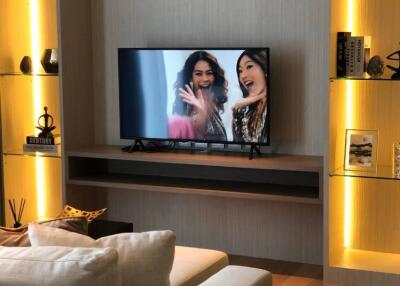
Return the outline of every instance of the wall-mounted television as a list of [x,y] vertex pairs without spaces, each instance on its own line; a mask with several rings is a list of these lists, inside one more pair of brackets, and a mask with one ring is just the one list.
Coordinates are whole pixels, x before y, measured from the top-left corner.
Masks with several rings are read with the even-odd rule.
[[210,143],[257,144],[269,145],[270,133],[269,52],[269,48],[189,49],[154,49],[118,48],[120,122],[120,139],[134,139],[205,142]]

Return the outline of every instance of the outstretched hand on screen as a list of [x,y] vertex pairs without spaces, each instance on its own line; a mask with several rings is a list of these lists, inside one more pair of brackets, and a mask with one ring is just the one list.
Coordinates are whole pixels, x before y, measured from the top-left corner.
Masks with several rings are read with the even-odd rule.
[[194,111],[191,115],[192,124],[197,138],[199,139],[203,139],[206,125],[207,113],[207,108],[206,101],[202,92],[200,89],[197,91],[197,95],[196,97],[192,89],[189,85],[185,85],[186,89],[180,88],[180,92],[179,94],[182,99],[182,101],[188,104],[193,107]]
[[186,90],[182,88],[179,88],[180,92],[179,94],[184,102],[192,106],[197,112],[204,113],[206,112],[206,104],[202,93],[200,88],[197,92],[197,98],[195,95],[193,91],[190,87],[190,86],[186,84],[186,86],[185,84]]
[[234,110],[250,105],[262,99],[267,96],[266,91],[266,89],[263,89],[259,94],[255,95],[250,94],[245,98],[239,99],[232,108]]

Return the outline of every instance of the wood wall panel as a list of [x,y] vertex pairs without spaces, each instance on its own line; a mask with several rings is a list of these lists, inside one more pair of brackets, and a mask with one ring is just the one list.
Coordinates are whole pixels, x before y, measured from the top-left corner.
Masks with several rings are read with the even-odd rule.
[[[10,209],[8,205],[8,199],[15,199],[19,206],[20,198],[26,198],[26,203],[22,219],[22,224],[24,224],[38,220],[38,198],[36,178],[36,157],[30,156],[20,156],[8,155],[3,157],[4,171],[4,189],[6,190],[4,195],[5,203],[5,217],[6,226],[11,227],[13,222]],[[40,219],[57,217],[62,209],[62,186],[60,172],[61,174],[61,160],[57,158],[38,158],[43,161],[43,177],[44,175],[43,205],[45,209],[44,216]]]
[[[329,255],[329,261],[324,268],[324,282],[345,286],[349,285],[354,286],[362,285],[372,286],[379,285],[386,286],[399,285],[399,275],[376,273],[380,271],[393,273],[393,269],[397,268],[397,260],[399,234],[397,228],[399,214],[396,205],[398,201],[399,182],[371,179],[361,179],[330,177],[329,182],[329,201],[328,208],[325,212],[325,221],[328,235],[325,240]],[[350,81],[353,91],[352,99],[353,103],[353,124],[346,128],[361,129],[373,129],[378,130],[378,164],[392,166],[392,144],[399,141],[399,127],[397,123],[400,86],[399,82],[369,81]],[[367,35],[372,37],[371,56],[380,55],[384,60],[386,65],[391,63],[384,58],[392,52],[399,49],[400,26],[399,24],[400,2],[395,0],[382,1],[376,0],[353,0],[353,35]],[[330,146],[329,161],[329,169],[332,170],[343,165],[345,132],[346,126],[345,110],[346,106],[346,81],[336,81],[331,83],[330,102],[329,142]],[[331,0],[331,15],[330,74],[333,78],[336,74],[336,32],[348,30],[348,0]],[[343,248],[344,225],[345,183],[346,179],[351,182],[352,205],[350,207],[353,219],[351,248],[358,250],[366,259],[370,253],[373,258],[368,261],[351,261],[355,256],[347,262],[343,258],[348,251]],[[389,77],[393,72],[386,68],[384,76]],[[369,271],[354,270],[363,269]]]
[[[101,195],[106,194],[106,202],[108,207],[107,218],[112,220],[133,222],[135,232],[159,229],[171,229],[177,234],[177,244],[182,245],[219,249],[234,254],[275,259],[321,264],[322,254],[322,210],[321,206],[316,205],[270,201],[258,201],[242,199],[210,197],[198,195],[150,192],[141,190],[103,189]],[[105,207],[105,202],[100,200],[97,204],[97,208]]]
[[[400,248],[398,242],[400,235],[400,231],[398,227],[400,212],[398,208],[400,183],[392,180],[386,180],[347,178],[351,183],[351,194],[352,200],[351,213],[352,221],[351,236],[351,248],[363,250],[387,252],[388,253],[400,253]],[[343,178],[335,178],[331,179],[330,187],[331,191],[329,196],[331,213],[329,219],[330,230],[329,237],[331,243],[330,250],[334,262],[343,251],[344,239],[344,218],[345,182]]]
[[[26,0],[1,0],[0,19],[0,72],[20,72],[19,66],[23,56],[32,56],[30,21],[30,1]],[[56,24],[57,10],[57,0],[38,0],[37,4],[39,16],[39,23],[38,27],[39,31],[39,54],[33,57],[40,58],[44,49],[49,48],[58,48],[57,28]],[[45,71],[40,67],[41,71]]]
[[[36,79],[30,76],[2,76],[0,79],[0,85],[2,121],[2,131],[4,135],[2,139],[3,147],[3,152],[14,152],[22,150],[22,146],[26,141],[26,136],[37,134],[38,118],[35,117],[33,92],[34,80],[37,80],[40,87],[42,108],[48,106],[48,112],[53,118],[56,129],[51,133],[56,134],[61,134],[61,120],[59,90],[59,82],[58,77],[53,76],[39,77]],[[45,114],[43,108],[39,114]]]
[[[371,56],[376,55],[380,55],[386,64],[395,63],[385,59],[388,54],[400,49],[399,36],[400,38],[400,27],[398,23],[400,7],[400,2],[396,0],[385,0],[384,2],[377,0],[352,0],[354,8],[354,19],[352,35],[358,35],[371,36]],[[347,0],[332,0],[331,29],[331,36],[330,53],[331,57],[330,72],[331,77],[336,75],[336,33],[339,31],[348,31],[348,26],[347,13],[348,9]],[[393,72],[386,68],[383,76],[390,76]]]
[[329,28],[329,1],[303,0],[299,1],[289,0],[285,1],[275,0],[264,1],[254,0],[244,2],[239,0],[205,1],[156,0],[142,1],[137,0],[107,1],[92,1],[94,93],[97,99],[94,107],[96,142],[100,144],[122,144],[119,135],[117,47],[221,47],[266,46],[271,48],[271,150],[289,153],[315,155],[323,154],[326,139],[327,87],[328,59],[325,52],[328,48]]
[[93,108],[94,102],[100,100],[97,95],[93,93],[92,66],[92,48],[91,39],[92,35],[91,26],[90,1],[70,0],[59,0],[59,22],[61,69],[61,83],[63,111],[63,134],[66,149],[84,145],[92,145],[94,141],[94,137]]
[[[400,141],[400,129],[397,118],[398,116],[397,108],[400,103],[400,83],[391,81],[353,81],[352,86],[353,93],[351,99],[353,105],[352,116],[352,124],[351,129],[374,130],[378,130],[378,140],[377,159],[379,165],[391,166],[393,158],[393,144]],[[347,100],[346,87],[346,81],[340,80],[331,83],[330,112],[331,119],[330,124],[330,128],[331,132],[330,137],[331,154],[330,161],[330,170],[343,166],[344,158],[344,151],[346,127],[346,104]]]

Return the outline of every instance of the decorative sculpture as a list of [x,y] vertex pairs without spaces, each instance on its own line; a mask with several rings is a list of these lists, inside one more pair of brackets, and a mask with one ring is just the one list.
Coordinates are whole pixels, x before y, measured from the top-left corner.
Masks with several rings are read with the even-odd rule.
[[[390,60],[394,60],[399,62],[399,66],[397,68],[393,66],[389,65],[387,65],[387,67],[395,72],[392,76],[391,78],[394,79],[400,79],[400,50],[398,50],[387,56],[386,58]],[[397,58],[396,56],[397,54]]]
[[[41,115],[38,119],[38,125],[40,125],[35,127],[40,130],[42,131],[38,134],[38,137],[42,138],[46,138],[53,137],[53,134],[50,132],[56,128],[56,126],[53,126],[53,117],[49,114],[47,112],[47,106],[45,106],[44,109],[45,113]],[[41,120],[45,121],[44,122],[44,125],[41,124]],[[50,119],[50,123],[49,121]]]
[[379,77],[383,74],[384,68],[384,62],[380,56],[376,55],[377,56],[373,56],[368,63],[367,68],[367,73],[372,77],[377,78],[375,77]]

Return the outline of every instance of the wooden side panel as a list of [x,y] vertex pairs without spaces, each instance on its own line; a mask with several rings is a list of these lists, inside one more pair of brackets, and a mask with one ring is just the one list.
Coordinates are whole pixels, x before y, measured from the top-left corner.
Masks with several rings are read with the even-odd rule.
[[90,1],[86,0],[60,0],[59,17],[59,33],[61,50],[60,54],[62,62],[61,67],[61,85],[63,112],[63,131],[66,150],[79,146],[92,145],[94,141],[93,116],[93,107],[100,98],[93,93],[92,68],[92,48],[91,37],[92,39],[90,8]]

